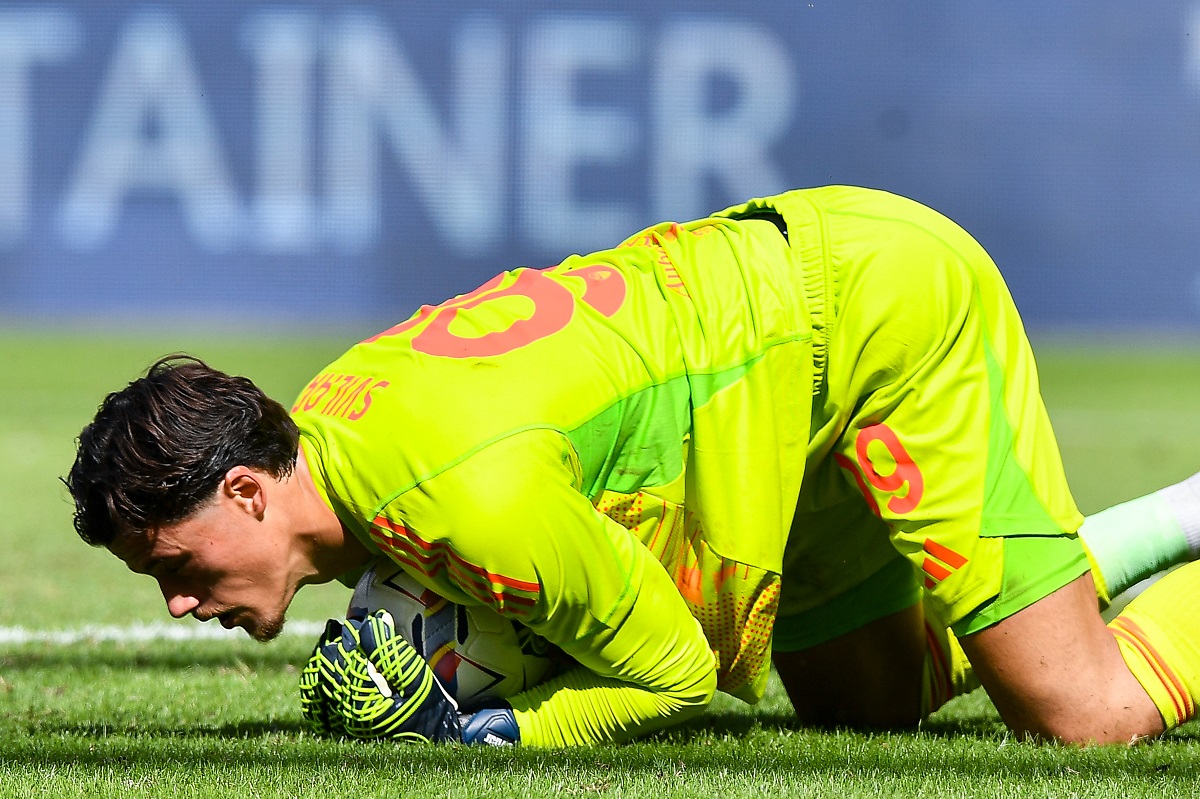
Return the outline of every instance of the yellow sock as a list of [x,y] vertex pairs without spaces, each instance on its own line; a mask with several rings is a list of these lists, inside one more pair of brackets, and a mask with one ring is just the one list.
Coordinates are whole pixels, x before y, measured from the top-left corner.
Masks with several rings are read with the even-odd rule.
[[1131,603],[1109,626],[1116,638],[1124,660],[1157,707],[1168,730],[1194,717],[1200,692],[1200,563],[1193,563],[1173,571],[1149,587]]

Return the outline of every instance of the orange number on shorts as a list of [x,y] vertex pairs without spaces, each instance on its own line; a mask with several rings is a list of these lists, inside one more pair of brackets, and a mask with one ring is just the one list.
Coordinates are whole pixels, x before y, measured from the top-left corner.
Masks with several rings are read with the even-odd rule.
[[[872,511],[881,516],[879,507],[866,483],[883,492],[893,494],[886,505],[890,511],[897,514],[908,513],[917,507],[923,495],[924,487],[923,475],[891,428],[882,423],[861,429],[855,443],[858,463],[839,453],[834,454],[839,465],[851,472]],[[868,450],[870,444],[877,441],[884,445],[895,464],[895,468],[887,474],[881,474],[871,459]],[[907,486],[903,494],[898,493]]]
[[[556,277],[578,278],[585,281],[582,301],[605,316],[611,317],[623,304],[627,292],[623,276],[614,268],[600,263],[566,270],[548,275],[549,270],[522,270],[510,285],[501,288],[505,275],[499,275],[473,291],[437,306],[423,306],[412,318],[368,339],[364,343],[404,332],[428,321],[427,325],[412,340],[413,349],[431,355],[460,358],[498,355],[513,351],[557,332],[569,323],[574,313],[577,298]],[[475,337],[463,337],[451,332],[450,327],[460,309],[473,308],[494,299],[512,296],[524,297],[533,303],[533,313],[529,318],[513,320],[507,328]]]

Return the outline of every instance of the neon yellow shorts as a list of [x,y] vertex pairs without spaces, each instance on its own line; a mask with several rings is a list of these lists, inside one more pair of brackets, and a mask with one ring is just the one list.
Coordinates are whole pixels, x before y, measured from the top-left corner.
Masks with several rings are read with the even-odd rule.
[[841,187],[805,193],[818,209],[784,217],[818,220],[789,233],[824,249],[805,260],[825,269],[824,373],[815,398],[806,472],[786,553],[775,647],[782,651],[806,648],[915,603],[925,592],[934,611],[961,635],[972,633],[1017,612],[1083,574],[1089,566],[1074,532],[1083,521],[1066,484],[1058,448],[1040,396],[1033,355],[1011,297],[990,257],[966,232],[938,213],[895,195]]

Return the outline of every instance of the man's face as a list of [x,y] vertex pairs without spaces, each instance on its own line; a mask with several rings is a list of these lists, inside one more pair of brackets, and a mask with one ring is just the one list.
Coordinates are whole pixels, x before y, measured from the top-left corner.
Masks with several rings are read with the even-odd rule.
[[242,627],[255,639],[266,642],[277,636],[283,627],[285,611],[297,588],[289,574],[288,552],[279,535],[275,535],[247,499],[218,490],[217,497],[183,521],[151,530],[143,535],[127,534],[118,537],[109,548],[134,572],[148,574],[157,580],[171,616],[179,618],[190,614],[201,621],[217,618],[225,628]]

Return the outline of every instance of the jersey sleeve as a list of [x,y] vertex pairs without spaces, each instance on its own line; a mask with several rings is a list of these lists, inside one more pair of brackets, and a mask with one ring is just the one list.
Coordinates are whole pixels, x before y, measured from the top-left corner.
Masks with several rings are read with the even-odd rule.
[[424,481],[385,506],[372,525],[372,535],[381,548],[435,590],[460,603],[483,604],[528,626],[585,666],[512,700],[524,744],[570,745],[626,739],[680,721],[705,709],[716,690],[716,659],[700,627],[662,565],[628,530],[597,511],[578,488],[579,470],[567,438],[554,430],[529,430],[489,444],[451,468]]

